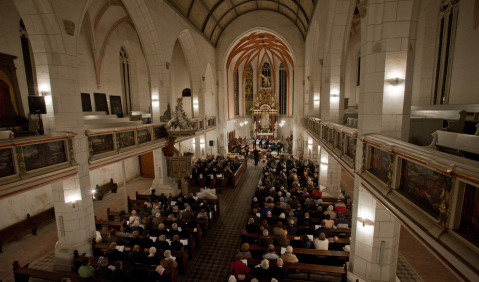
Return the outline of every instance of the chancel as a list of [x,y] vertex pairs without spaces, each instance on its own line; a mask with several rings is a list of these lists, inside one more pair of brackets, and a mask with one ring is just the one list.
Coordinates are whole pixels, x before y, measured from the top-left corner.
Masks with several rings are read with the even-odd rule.
[[0,225],[0,281],[26,281],[30,278],[68,282],[87,278],[96,281],[271,281],[288,282],[311,281],[479,281],[479,46],[479,1],[466,0],[254,0],[0,0],[0,210],[3,215]]

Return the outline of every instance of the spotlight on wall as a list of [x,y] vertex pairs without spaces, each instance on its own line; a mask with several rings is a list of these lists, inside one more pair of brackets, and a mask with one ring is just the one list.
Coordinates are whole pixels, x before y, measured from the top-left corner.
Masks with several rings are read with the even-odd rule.
[[394,87],[395,86],[398,86],[399,82],[399,77],[396,77],[393,82]]
[[329,164],[326,162],[320,162],[321,165],[326,166]]
[[319,104],[320,101],[317,97],[314,101],[315,104]]
[[248,121],[245,121],[244,124],[248,124]]
[[44,95],[44,97],[48,95],[50,93],[47,91],[42,91],[40,92],[43,97]]
[[370,225],[374,226],[374,222],[372,220],[365,218],[361,217],[357,217],[357,221],[363,224],[363,227],[367,226],[365,225]]
[[152,99],[152,102],[159,102],[159,99]]

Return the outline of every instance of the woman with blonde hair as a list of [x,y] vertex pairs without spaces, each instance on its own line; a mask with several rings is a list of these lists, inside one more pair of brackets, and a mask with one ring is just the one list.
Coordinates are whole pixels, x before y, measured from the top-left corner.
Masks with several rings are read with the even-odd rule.
[[242,256],[242,259],[251,259],[252,257],[251,253],[249,251],[249,245],[248,243],[244,243],[241,248],[237,253]]
[[162,235],[160,236],[159,236],[157,241],[156,242],[155,246],[157,250],[169,250],[171,249],[170,245],[166,240],[166,235]]

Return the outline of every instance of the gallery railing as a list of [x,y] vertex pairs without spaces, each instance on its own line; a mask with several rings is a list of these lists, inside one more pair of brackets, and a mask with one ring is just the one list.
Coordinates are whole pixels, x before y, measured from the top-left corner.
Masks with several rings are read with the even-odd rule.
[[[89,159],[90,161],[99,159],[133,149],[149,146],[158,143],[165,142],[168,135],[167,131],[165,128],[166,123],[156,123],[152,124],[147,124],[139,126],[114,128],[106,129],[87,130],[85,134],[87,135],[89,148]],[[206,129],[215,127],[216,121],[216,117],[212,117],[205,120],[204,118],[193,119],[190,121],[196,123],[196,132],[201,132],[205,130],[204,126],[206,121],[207,126]]]
[[76,165],[74,152],[73,139],[76,135],[75,133],[56,133],[54,134],[33,136],[24,138],[6,139],[0,140],[0,185],[30,178],[43,174]]
[[[479,206],[479,162],[474,161],[380,135],[372,134],[359,137],[356,129],[328,122],[323,122],[319,119],[306,117],[304,121],[304,129],[322,146],[326,146],[329,152],[346,168],[350,168],[352,172],[358,174],[375,186],[392,193],[435,223],[444,231],[452,232],[467,240],[469,246],[478,251],[479,241],[477,235],[479,231],[479,214],[477,210]],[[362,149],[355,150],[359,139]]]

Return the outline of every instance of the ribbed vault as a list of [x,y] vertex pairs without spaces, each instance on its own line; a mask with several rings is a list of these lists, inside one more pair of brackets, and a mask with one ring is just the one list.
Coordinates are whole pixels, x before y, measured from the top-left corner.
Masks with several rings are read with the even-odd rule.
[[312,14],[314,10],[314,7],[318,0],[184,0],[180,1],[174,0],[167,0],[174,7],[184,16],[215,45],[224,29],[236,18],[248,12],[259,10],[266,10],[280,13],[292,21],[298,28],[304,37],[309,27]]

